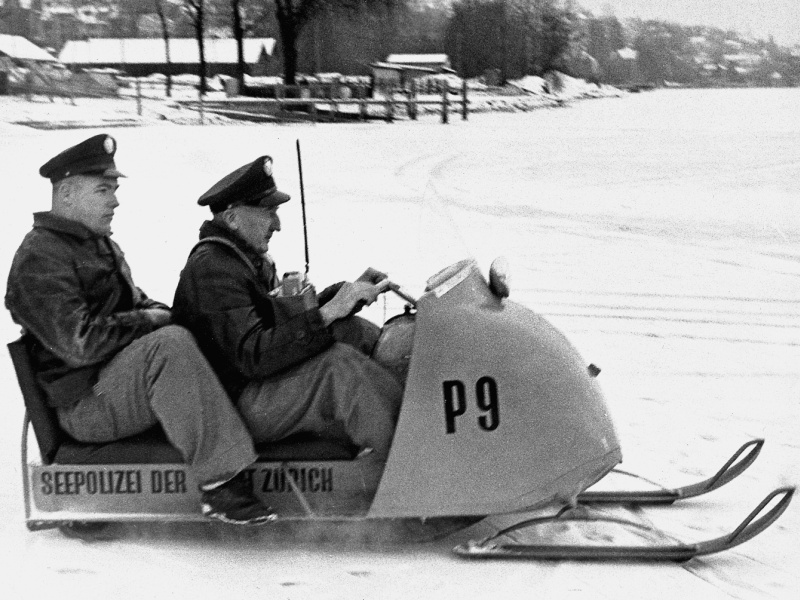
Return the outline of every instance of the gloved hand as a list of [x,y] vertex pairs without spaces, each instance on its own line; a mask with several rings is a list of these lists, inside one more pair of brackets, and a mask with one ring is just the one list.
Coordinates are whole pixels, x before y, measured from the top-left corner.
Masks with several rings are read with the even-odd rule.
[[359,282],[366,282],[374,284],[377,284],[387,279],[388,275],[369,266],[365,271],[356,281]]
[[319,293],[317,297],[319,306],[323,306],[333,299],[345,283],[346,282],[338,282],[327,287]]
[[335,321],[346,317],[359,311],[364,306],[372,304],[380,294],[387,290],[390,282],[386,279],[375,285],[364,281],[348,282],[343,283],[335,296],[319,309],[326,326]]

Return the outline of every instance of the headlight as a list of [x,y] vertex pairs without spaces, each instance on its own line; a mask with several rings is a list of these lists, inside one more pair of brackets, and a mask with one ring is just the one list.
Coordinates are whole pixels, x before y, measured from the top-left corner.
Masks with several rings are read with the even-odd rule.
[[492,292],[500,298],[505,298],[509,296],[510,292],[510,270],[508,260],[504,257],[498,257],[492,263],[490,267],[489,278],[489,285]]

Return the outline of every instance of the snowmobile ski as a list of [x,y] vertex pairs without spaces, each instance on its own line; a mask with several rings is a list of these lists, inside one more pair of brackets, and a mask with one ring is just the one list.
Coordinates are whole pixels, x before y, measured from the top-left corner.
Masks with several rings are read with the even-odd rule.
[[[640,523],[619,518],[587,515],[585,507],[572,508],[567,507],[555,515],[526,520],[506,528],[489,537],[479,541],[473,540],[454,548],[454,553],[462,557],[475,558],[509,558],[587,560],[625,560],[686,562],[694,557],[719,553],[739,545],[754,537],[768,527],[786,510],[794,492],[795,487],[785,487],[774,490],[751,512],[733,532],[719,537],[691,544],[679,542],[648,545],[605,545],[575,544],[569,545],[547,544],[499,543],[494,541],[502,536],[547,523],[564,523],[581,521],[594,523],[609,522],[646,530],[654,531],[654,529]],[[757,517],[771,501],[780,495],[780,499],[763,516]]]
[[[695,497],[708,493],[725,485],[743,473],[755,460],[763,447],[764,439],[754,439],[742,445],[720,469],[712,476],[700,482],[676,488],[651,490],[615,491],[585,491],[577,496],[578,503],[587,504],[602,503],[654,505],[662,505],[671,504],[678,500]],[[619,473],[654,483],[641,477],[622,470],[615,469],[611,472]]]

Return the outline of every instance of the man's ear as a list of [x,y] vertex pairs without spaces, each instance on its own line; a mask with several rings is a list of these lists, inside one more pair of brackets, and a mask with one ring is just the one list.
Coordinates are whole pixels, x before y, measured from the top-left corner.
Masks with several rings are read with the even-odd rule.
[[61,204],[68,205],[72,205],[75,187],[75,178],[67,178],[57,183],[56,195]]
[[225,209],[222,214],[222,218],[225,223],[228,227],[234,231],[238,229],[238,224],[237,211],[232,207]]

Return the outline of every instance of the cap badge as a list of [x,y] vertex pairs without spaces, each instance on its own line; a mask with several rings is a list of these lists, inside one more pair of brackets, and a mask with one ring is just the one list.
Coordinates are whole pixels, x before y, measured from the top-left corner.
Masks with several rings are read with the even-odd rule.
[[272,176],[273,172],[273,163],[271,158],[267,157],[264,161],[264,171],[267,176]]
[[105,150],[108,154],[113,154],[115,150],[115,142],[113,138],[108,135],[103,142],[103,146]]

